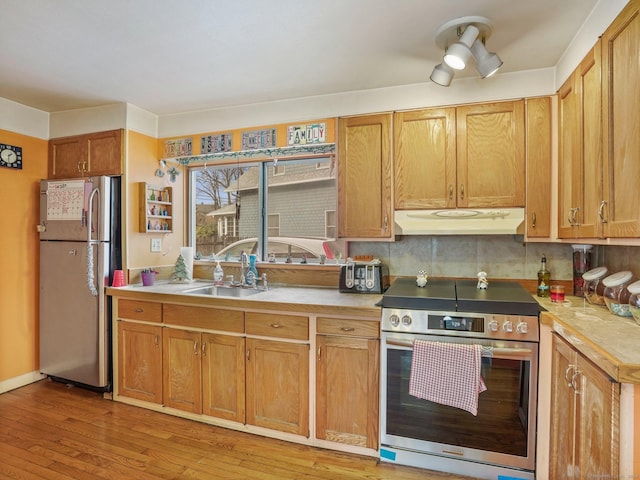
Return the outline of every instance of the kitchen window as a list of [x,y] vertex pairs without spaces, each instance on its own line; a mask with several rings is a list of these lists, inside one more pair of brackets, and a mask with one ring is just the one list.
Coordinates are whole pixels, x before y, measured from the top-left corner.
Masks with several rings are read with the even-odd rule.
[[271,161],[190,167],[189,200],[191,210],[190,237],[197,255],[204,259],[216,256],[223,260],[236,260],[242,251],[258,254],[261,261],[267,261],[269,254],[276,257],[276,262],[300,263],[305,258],[308,263],[319,263],[323,254],[329,260],[346,256],[346,242],[336,240],[337,180],[333,158],[320,158]]

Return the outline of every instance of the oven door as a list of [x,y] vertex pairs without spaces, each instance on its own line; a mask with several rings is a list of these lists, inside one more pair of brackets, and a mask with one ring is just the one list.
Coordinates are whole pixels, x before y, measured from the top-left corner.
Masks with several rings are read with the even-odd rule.
[[[409,451],[533,471],[535,462],[535,449],[538,348],[538,343],[383,332],[382,339],[381,374],[381,445]],[[477,417],[464,410],[435,403],[414,397],[409,394],[409,382],[412,358],[412,342],[416,339],[432,341],[479,344],[493,348],[493,357],[483,357],[481,373],[487,387],[479,396],[479,405]]]

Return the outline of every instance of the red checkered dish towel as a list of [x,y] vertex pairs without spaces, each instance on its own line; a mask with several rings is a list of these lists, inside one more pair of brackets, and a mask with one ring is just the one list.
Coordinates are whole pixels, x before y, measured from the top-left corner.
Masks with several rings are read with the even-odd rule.
[[478,345],[472,345],[414,340],[409,389],[410,395],[430,401],[466,410],[476,416],[478,407],[478,395],[487,389],[481,374],[481,357],[482,347]]

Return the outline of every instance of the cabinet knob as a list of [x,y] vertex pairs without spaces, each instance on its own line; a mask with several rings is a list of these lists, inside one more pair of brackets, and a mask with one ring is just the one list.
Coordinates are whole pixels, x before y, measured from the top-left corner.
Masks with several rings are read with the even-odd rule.
[[461,184],[460,188],[461,200],[464,200],[465,195],[464,188],[464,184]]
[[536,214],[534,211],[532,214],[532,223],[531,227],[535,229],[536,227]]

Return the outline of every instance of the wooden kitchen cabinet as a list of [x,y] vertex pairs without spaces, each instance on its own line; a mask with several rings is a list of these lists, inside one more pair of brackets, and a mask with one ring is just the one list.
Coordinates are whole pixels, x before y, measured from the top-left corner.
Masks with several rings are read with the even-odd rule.
[[[163,308],[163,320],[166,327],[163,333],[163,365],[164,405],[193,413],[207,415],[243,423],[245,419],[245,345],[244,332],[244,313],[240,311],[215,308],[179,305],[164,303]],[[206,329],[234,333],[232,334],[200,332],[193,329]],[[190,327],[190,331],[175,327]]]
[[[308,437],[309,433],[309,335],[308,317],[266,313],[246,312],[246,350],[246,423],[252,425]],[[305,343],[296,343],[289,341],[279,341],[278,338],[303,341]],[[268,336],[274,339],[250,338],[251,335],[263,337]]]
[[392,113],[372,115],[340,118],[338,122],[338,234],[340,238],[377,239],[393,239],[392,166],[391,135]]
[[550,466],[549,479],[554,480],[564,480],[592,478],[618,478],[619,458],[619,407],[620,385],[579,353],[558,335],[553,334],[551,421]]
[[122,175],[124,161],[123,156],[124,150],[123,146],[124,136],[122,129],[53,139],[49,141],[49,178],[53,179],[72,178],[103,175]]
[[550,97],[528,98],[525,103],[526,111],[526,237],[531,238],[548,238],[551,233],[551,208],[552,136],[551,132],[552,104]]
[[379,323],[371,321],[317,318],[316,353],[316,437],[319,439],[373,449],[378,448],[379,391]]
[[117,322],[118,348],[118,367],[117,386],[119,395],[158,404],[162,404],[162,327],[157,325],[131,322],[121,320]]
[[602,60],[603,138],[603,222],[604,237],[625,238],[640,236],[640,125],[637,120],[640,101],[640,65],[638,61],[640,57],[640,0],[631,0],[607,29],[601,38],[602,46]]
[[600,236],[599,206],[602,200],[602,134],[601,81],[601,45],[599,41],[558,91],[559,127],[558,210],[558,238],[594,238]]
[[394,146],[395,209],[401,209],[519,207],[525,204],[525,117],[524,100],[510,101],[394,113]]

